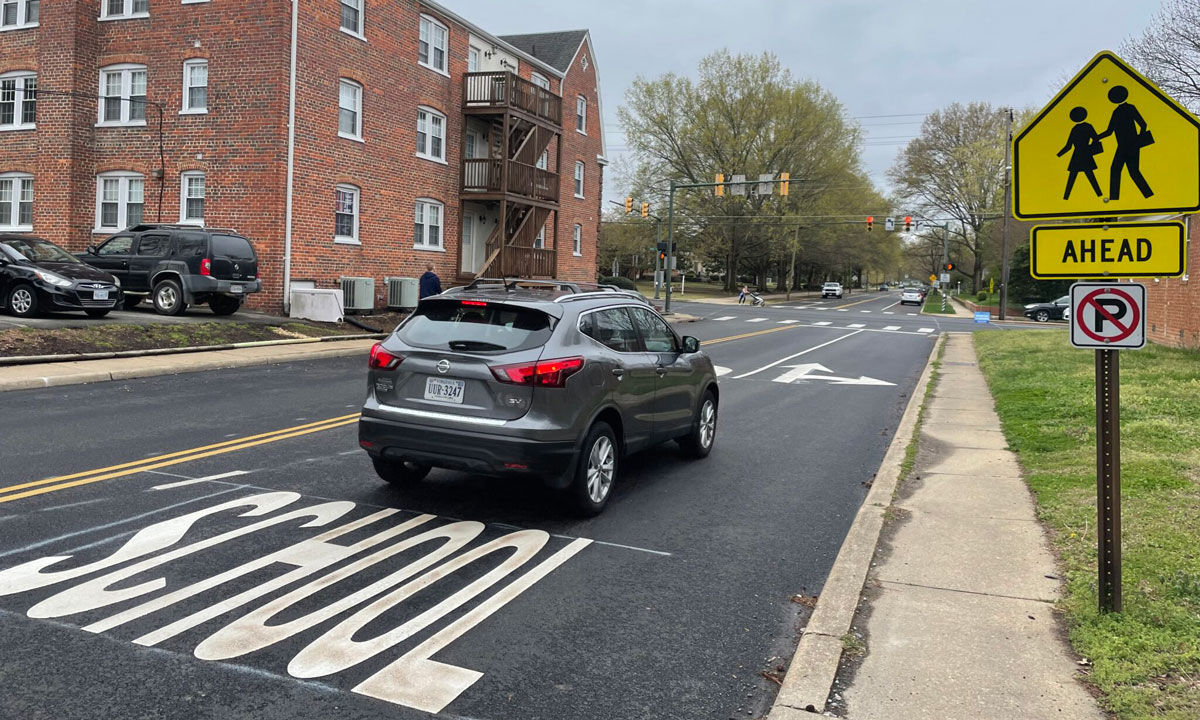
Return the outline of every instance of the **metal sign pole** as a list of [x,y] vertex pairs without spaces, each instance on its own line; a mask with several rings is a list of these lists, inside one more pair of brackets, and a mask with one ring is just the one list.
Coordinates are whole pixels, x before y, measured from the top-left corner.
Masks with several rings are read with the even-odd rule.
[[661,265],[662,267],[661,256],[658,248],[662,238],[662,230],[661,221],[656,224],[656,244],[654,253],[655,261],[655,286],[654,299],[660,299],[661,273]]
[[674,194],[676,187],[675,182],[672,180],[669,191],[668,212],[668,222],[667,241],[668,245],[666,263],[666,268],[664,268],[664,278],[666,281],[666,289],[664,313],[669,315],[671,311],[671,288],[670,279],[671,267],[674,258],[673,247],[673,216]]
[[1100,612],[1122,612],[1121,571],[1121,546],[1119,380],[1119,351],[1098,349],[1095,353],[1097,451],[1097,525],[1099,582],[1098,591]]

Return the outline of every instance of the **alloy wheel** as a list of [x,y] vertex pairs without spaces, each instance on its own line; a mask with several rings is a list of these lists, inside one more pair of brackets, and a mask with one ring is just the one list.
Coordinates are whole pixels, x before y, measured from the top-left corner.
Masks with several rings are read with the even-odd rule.
[[165,285],[159,288],[156,296],[156,300],[160,308],[169,308],[174,306],[177,301],[178,297],[173,287]]
[[607,497],[612,485],[615,466],[615,449],[609,437],[602,436],[597,438],[589,454],[587,472],[587,492],[592,502],[599,504]]
[[706,449],[711,446],[715,436],[716,418],[716,413],[714,404],[711,399],[705,401],[700,413],[700,442],[702,447]]
[[28,313],[33,304],[34,300],[32,295],[29,289],[22,287],[14,291],[10,299],[12,309],[15,313],[22,314]]

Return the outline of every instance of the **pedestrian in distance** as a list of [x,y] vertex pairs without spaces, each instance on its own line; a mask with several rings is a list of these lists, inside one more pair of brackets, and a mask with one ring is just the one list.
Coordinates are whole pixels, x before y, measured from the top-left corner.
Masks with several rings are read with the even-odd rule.
[[738,304],[744,304],[744,303],[749,292],[749,286],[743,285],[740,290],[738,298]]
[[1097,136],[1100,140],[1110,135],[1115,135],[1117,146],[1112,162],[1110,176],[1109,196],[1112,201],[1120,198],[1121,171],[1127,169],[1131,178],[1146,199],[1154,194],[1139,168],[1141,149],[1154,143],[1154,139],[1142,117],[1135,106],[1127,102],[1128,89],[1118,84],[1108,92],[1108,99],[1118,106],[1113,111],[1108,128]]
[[1076,123],[1070,133],[1066,144],[1056,155],[1061,157],[1069,151],[1072,151],[1068,166],[1069,175],[1063,199],[1068,200],[1077,175],[1081,172],[1085,174],[1097,197],[1103,195],[1094,173],[1097,168],[1095,156],[1103,151],[1102,145],[1095,130],[1091,124],[1086,122],[1087,112],[1084,107],[1075,107],[1070,112],[1070,119]]
[[419,299],[423,299],[430,296],[442,294],[442,290],[439,276],[434,271],[434,267],[432,263],[427,263],[426,267],[426,271],[421,277],[419,281]]

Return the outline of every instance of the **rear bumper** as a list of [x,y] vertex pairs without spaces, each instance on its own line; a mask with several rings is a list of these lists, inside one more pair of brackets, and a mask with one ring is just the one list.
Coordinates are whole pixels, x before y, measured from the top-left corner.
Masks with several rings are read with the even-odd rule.
[[[190,303],[195,304],[199,300],[203,300],[215,295],[226,295],[232,297],[241,297],[261,291],[262,287],[261,279],[241,281],[220,279],[209,276],[199,275],[185,275],[184,280],[184,289]],[[233,291],[236,286],[240,291]]]
[[476,428],[457,430],[368,415],[364,412],[359,422],[359,443],[372,457],[410,461],[435,467],[491,475],[532,475],[542,477],[554,485],[565,484],[567,472],[573,468],[577,450],[574,442],[554,441],[484,432]]

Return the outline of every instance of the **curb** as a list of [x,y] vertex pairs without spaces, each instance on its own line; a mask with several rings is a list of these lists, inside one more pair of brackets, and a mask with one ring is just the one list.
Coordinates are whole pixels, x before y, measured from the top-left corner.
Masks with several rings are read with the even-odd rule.
[[890,507],[908,446],[914,441],[917,419],[922,409],[934,362],[945,340],[943,333],[934,344],[923,372],[911,395],[910,400],[869,492],[853,521],[819,596],[817,604],[790,663],[779,692],[768,716],[768,720],[805,720],[823,712],[836,675],[842,652],[842,637],[850,630],[883,524],[885,511]]

